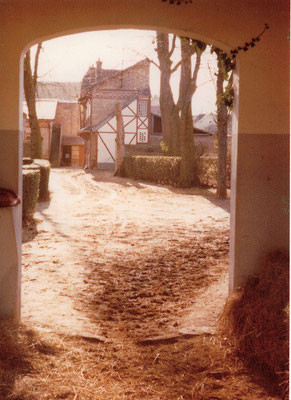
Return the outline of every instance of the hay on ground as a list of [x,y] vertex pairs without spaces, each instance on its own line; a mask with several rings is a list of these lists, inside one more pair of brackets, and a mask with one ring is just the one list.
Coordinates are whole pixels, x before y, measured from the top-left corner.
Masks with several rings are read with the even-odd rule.
[[283,389],[285,398],[287,398],[288,378],[289,330],[289,260],[287,256],[281,252],[277,252],[267,256],[256,275],[249,278],[244,286],[239,290],[229,299],[221,316],[220,321],[220,332],[229,339],[230,343],[236,348],[248,365],[255,365],[272,374],[278,379],[279,384]]

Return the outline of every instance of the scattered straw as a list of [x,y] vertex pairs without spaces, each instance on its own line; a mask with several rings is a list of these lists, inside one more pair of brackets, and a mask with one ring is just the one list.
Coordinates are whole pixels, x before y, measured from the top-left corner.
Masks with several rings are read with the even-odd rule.
[[289,300],[289,262],[288,257],[280,252],[276,252],[266,257],[261,266],[256,276],[249,278],[244,287],[233,295],[228,301],[220,319],[220,332],[227,337],[247,363],[247,365],[255,365],[263,371],[269,373],[278,380],[279,385],[283,388],[283,394],[284,398],[288,398],[288,378],[289,330],[288,304]]

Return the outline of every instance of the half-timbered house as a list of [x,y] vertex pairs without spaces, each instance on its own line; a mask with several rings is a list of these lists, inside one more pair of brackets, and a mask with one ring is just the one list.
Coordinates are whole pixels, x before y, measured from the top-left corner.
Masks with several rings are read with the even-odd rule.
[[151,131],[151,94],[149,84],[149,73],[150,65],[149,61],[145,59],[123,70],[112,70],[102,69],[102,63],[99,59],[96,64],[96,67],[92,66],[88,70],[82,81],[81,88],[81,95],[79,101],[81,105],[81,129],[79,135],[85,139],[86,143],[86,165],[91,168],[104,168],[113,167],[115,163],[116,153],[116,143],[117,127],[115,111],[115,106],[118,101],[121,105],[124,128],[124,141],[126,145],[146,145],[149,143]]

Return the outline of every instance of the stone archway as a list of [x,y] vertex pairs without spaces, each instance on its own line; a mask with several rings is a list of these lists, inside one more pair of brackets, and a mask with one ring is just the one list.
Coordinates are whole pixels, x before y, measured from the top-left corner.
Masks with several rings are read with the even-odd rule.
[[[242,54],[239,58],[235,83],[235,97],[233,131],[232,191],[231,206],[231,253],[230,290],[242,284],[247,276],[255,271],[257,260],[267,251],[277,248],[289,248],[289,223],[285,205],[289,200],[289,47],[289,4],[285,1],[268,0],[246,4],[238,0],[227,0],[217,6],[215,1],[200,1],[175,7],[158,0],[134,0],[121,2],[117,0],[84,0],[70,4],[60,0],[49,2],[43,0],[26,2],[16,0],[12,3],[2,2],[0,6],[1,37],[0,56],[1,63],[0,132],[0,187],[6,187],[21,195],[21,176],[22,128],[20,124],[20,108],[22,81],[22,62],[24,50],[38,41],[77,32],[100,29],[132,28],[165,30],[199,39],[225,49],[234,48],[244,43],[259,32],[266,21],[270,26],[270,30],[256,48]],[[20,304],[21,206],[12,209],[0,208],[0,317],[19,317]],[[238,100],[238,82],[240,95]]]

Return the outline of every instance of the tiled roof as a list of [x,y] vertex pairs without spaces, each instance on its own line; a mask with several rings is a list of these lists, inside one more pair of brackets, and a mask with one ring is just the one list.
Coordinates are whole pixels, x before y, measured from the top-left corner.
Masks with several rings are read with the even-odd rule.
[[193,118],[194,124],[203,118],[206,114],[204,114],[200,113],[200,114],[193,116]]
[[36,94],[37,98],[42,99],[54,99],[68,101],[75,101],[79,98],[80,94],[81,84],[77,82],[37,82],[37,89]]
[[149,86],[145,88],[141,91],[140,90],[140,95],[143,96],[151,96],[151,91]]
[[[38,119],[49,120],[53,120],[55,117],[57,105],[57,100],[40,99],[36,101],[36,109],[37,117]],[[26,102],[23,102],[23,112],[27,114],[28,116],[28,111]]]
[[195,118],[194,121],[194,127],[198,129],[212,133],[216,133],[217,127],[216,119],[216,115],[213,113],[208,113],[210,114],[205,114],[203,117],[198,120],[195,121]]
[[82,145],[84,144],[84,140],[79,136],[64,136],[66,135],[62,136],[62,145]]
[[119,70],[111,69],[101,70],[100,74],[96,80],[92,83],[90,83],[90,78],[94,78],[95,76],[95,68],[90,67],[83,79],[81,85],[81,89],[84,90],[85,90],[93,86],[97,83],[100,83],[104,81],[104,80],[117,74],[121,71]]
[[[137,67],[137,66],[142,64],[149,63],[149,59],[143,59],[135,64],[128,67],[124,70],[110,69],[104,69],[103,70],[101,66],[97,73],[97,68],[93,66],[89,68],[82,80],[81,86],[81,90],[83,93],[87,90],[94,86],[103,82],[108,79],[118,75],[124,72]],[[151,94],[150,88],[149,86],[145,88],[139,93],[145,96],[150,96]]]

